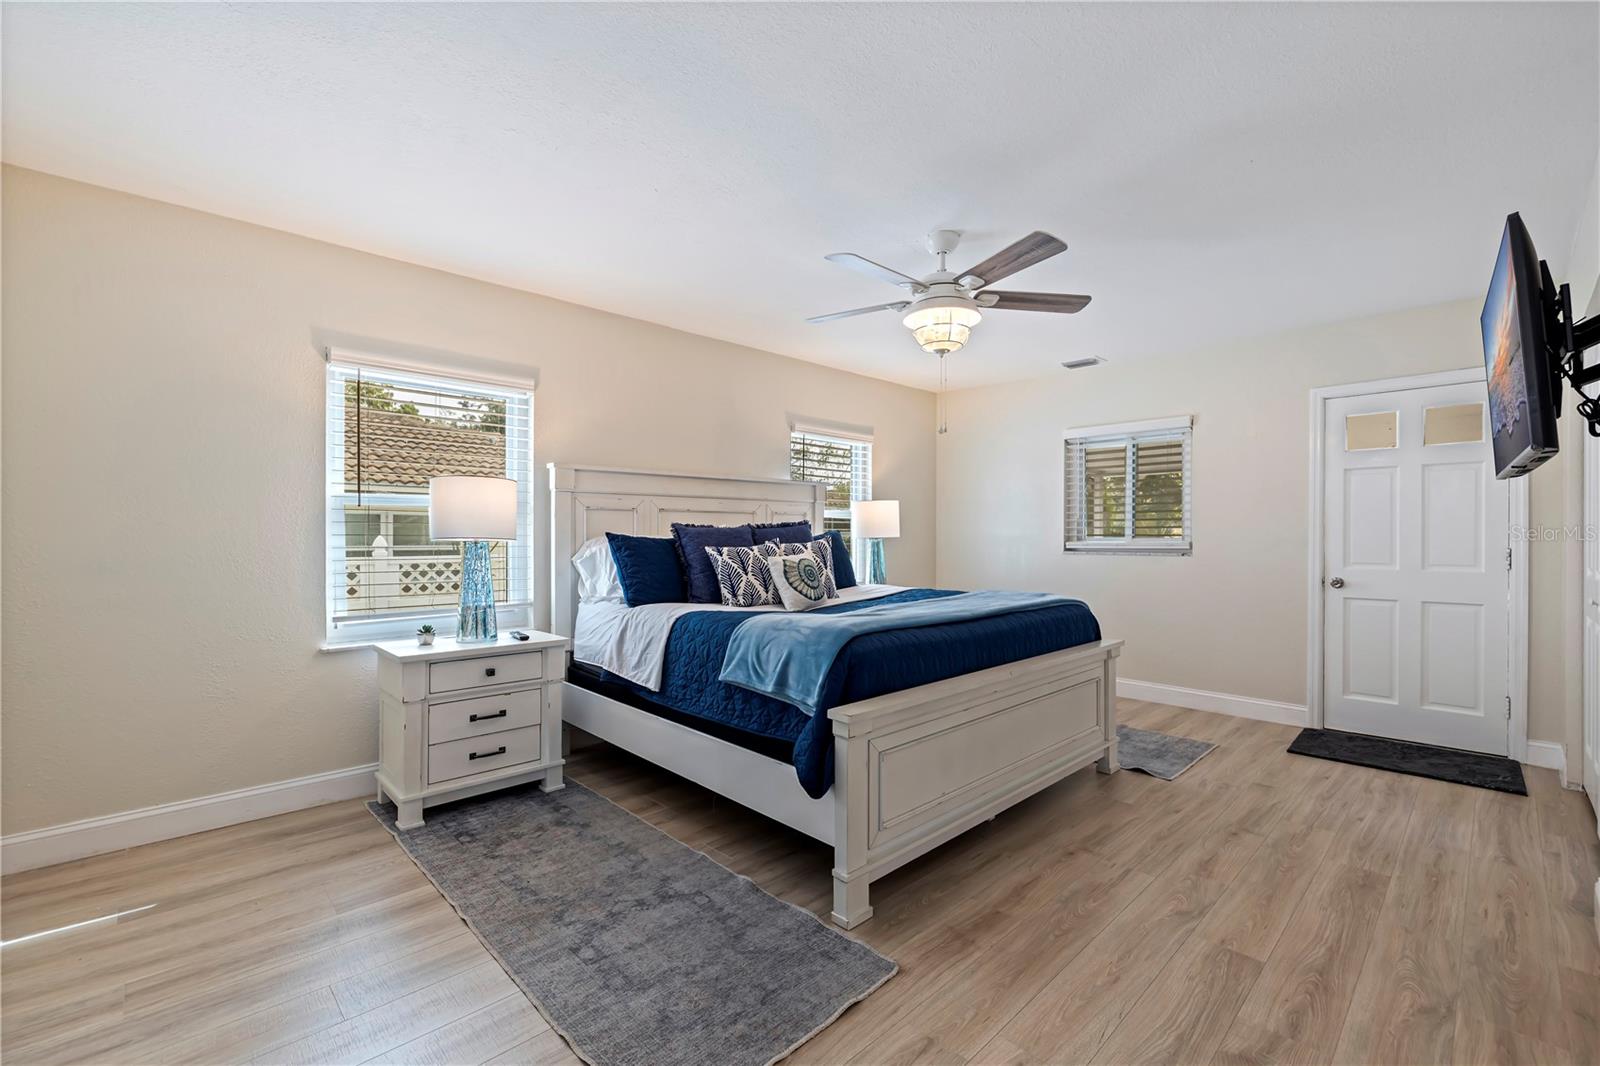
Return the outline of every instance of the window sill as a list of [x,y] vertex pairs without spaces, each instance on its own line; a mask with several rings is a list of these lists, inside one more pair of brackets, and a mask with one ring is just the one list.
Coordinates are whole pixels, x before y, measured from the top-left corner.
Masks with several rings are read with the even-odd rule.
[[1169,556],[1192,556],[1192,543],[1187,543],[1167,545],[1115,542],[1098,544],[1090,543],[1076,543],[1064,546],[1062,554],[1092,554]]
[[376,639],[365,639],[346,642],[336,642],[324,641],[320,643],[318,649],[319,653],[334,653],[372,649],[380,643],[386,642]]
[[[434,624],[439,639],[454,638],[456,630],[456,611],[415,615],[408,618],[394,618],[378,621],[347,623],[344,628],[348,635],[340,637],[326,635],[318,646],[319,653],[333,653],[374,648],[380,644],[413,639],[418,626],[425,623]],[[517,629],[529,630],[534,629],[531,605],[524,603],[500,605],[497,615],[497,627],[502,632]]]

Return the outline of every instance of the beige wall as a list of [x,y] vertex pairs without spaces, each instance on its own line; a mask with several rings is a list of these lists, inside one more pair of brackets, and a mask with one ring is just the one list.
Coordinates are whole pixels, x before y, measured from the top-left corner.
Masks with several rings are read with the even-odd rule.
[[[1307,393],[1312,387],[1474,365],[1480,360],[1475,299],[950,395],[950,432],[934,448],[929,394],[367,254],[10,167],[3,178],[3,519],[3,832],[23,830],[362,764],[375,759],[372,658],[365,652],[322,653],[322,341],[343,340],[524,368],[537,374],[535,460],[782,476],[789,415],[874,426],[876,495],[902,499],[905,536],[888,547],[896,579],[953,587],[1007,586],[1053,589],[1089,599],[1110,634],[1128,639],[1123,676],[1300,704],[1304,702]],[[1060,549],[1059,433],[1067,426],[1194,413],[1196,554],[1186,558],[1064,556]],[[1531,738],[1578,742],[1575,544],[1540,540],[1531,546]],[[1531,479],[1533,523],[1566,527],[1581,515],[1580,429],[1569,416],[1562,428],[1565,452]],[[1593,185],[1588,216],[1573,245],[1575,291],[1596,293],[1595,210]]]
[[[323,367],[315,342],[334,335],[466,355],[537,371],[535,459],[701,472],[785,476],[790,414],[874,427],[876,495],[902,500],[905,536],[888,547],[890,571],[908,583],[931,583],[934,569],[933,399],[931,394],[201,213],[30,172],[7,168],[3,185],[3,432],[4,832],[9,833],[372,762],[376,759],[374,659],[369,652],[323,653]],[[547,506],[540,506],[540,552],[546,551]]]
[[[944,587],[1035,587],[1081,597],[1094,607],[1107,634],[1127,641],[1120,672],[1127,678],[1304,705],[1306,655],[1309,390],[1315,387],[1474,366],[1481,362],[1478,301],[1465,301],[1246,340],[1194,352],[1109,364],[1040,381],[955,392],[948,398],[949,432],[938,440],[938,580]],[[1061,552],[1061,437],[1066,428],[1186,414],[1195,415],[1193,458],[1195,551],[1189,557],[1095,556]],[[1564,547],[1540,542],[1530,550],[1534,632],[1560,632]],[[1562,663],[1557,650],[1554,663],[1537,661],[1529,716],[1533,738],[1561,739]],[[1541,470],[1530,486],[1533,522],[1560,523],[1563,503],[1562,474]]]

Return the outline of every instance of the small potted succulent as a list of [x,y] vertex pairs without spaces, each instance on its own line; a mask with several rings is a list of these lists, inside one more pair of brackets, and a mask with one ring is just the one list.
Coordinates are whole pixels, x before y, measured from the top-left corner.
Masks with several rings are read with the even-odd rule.
[[424,624],[417,631],[417,637],[418,645],[424,647],[433,646],[435,638],[435,628],[430,624]]

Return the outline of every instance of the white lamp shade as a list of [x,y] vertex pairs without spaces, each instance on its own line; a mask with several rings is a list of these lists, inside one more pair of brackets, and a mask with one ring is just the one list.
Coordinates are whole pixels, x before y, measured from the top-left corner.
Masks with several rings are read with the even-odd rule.
[[436,540],[515,540],[517,531],[517,483],[511,479],[474,476],[440,476],[429,480],[429,538]]
[[851,505],[853,531],[857,536],[867,539],[899,538],[900,534],[899,500],[853,501]]

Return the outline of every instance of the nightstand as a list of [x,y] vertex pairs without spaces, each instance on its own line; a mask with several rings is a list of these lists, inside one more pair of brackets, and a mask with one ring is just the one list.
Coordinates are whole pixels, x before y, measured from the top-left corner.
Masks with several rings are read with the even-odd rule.
[[376,774],[379,801],[386,795],[398,806],[398,829],[419,828],[426,807],[537,780],[545,792],[563,787],[561,694],[569,641],[553,634],[529,631],[531,640],[518,642],[503,632],[495,643],[462,643],[442,638],[426,648],[412,640],[378,643],[380,695],[380,767]]

